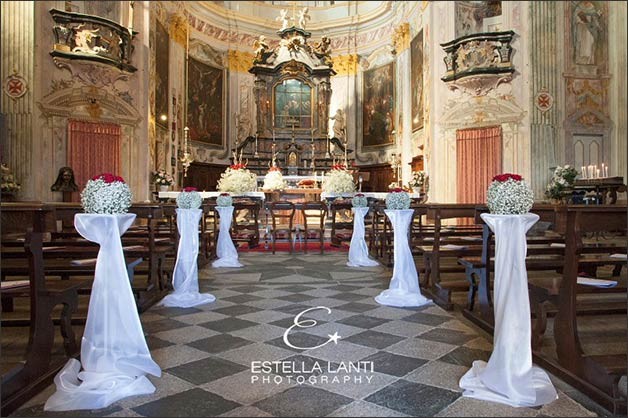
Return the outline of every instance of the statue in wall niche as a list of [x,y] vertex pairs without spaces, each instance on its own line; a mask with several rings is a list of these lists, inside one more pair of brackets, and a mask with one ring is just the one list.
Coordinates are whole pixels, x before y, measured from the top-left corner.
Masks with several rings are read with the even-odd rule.
[[574,34],[575,62],[578,64],[591,65],[595,64],[596,49],[602,30],[600,22],[601,12],[597,10],[591,2],[586,1],[581,3],[575,8],[573,21],[574,29]]
[[281,21],[281,30],[285,30],[286,29],[290,26],[290,22],[291,18],[288,15],[289,12],[288,9],[282,9],[280,12],[280,16],[279,16],[274,20]]
[[341,140],[345,140],[346,125],[345,112],[341,109],[337,109],[336,114],[329,119],[334,120],[333,128],[334,136],[335,137]]
[[299,13],[298,21],[299,27],[305,30],[307,21],[311,20],[310,19],[309,12],[308,14],[309,9],[308,7],[304,7]]
[[79,190],[78,186],[75,182],[75,178],[73,170],[70,166],[60,167],[57,178],[54,183],[51,187],[51,191],[64,192],[75,192]]

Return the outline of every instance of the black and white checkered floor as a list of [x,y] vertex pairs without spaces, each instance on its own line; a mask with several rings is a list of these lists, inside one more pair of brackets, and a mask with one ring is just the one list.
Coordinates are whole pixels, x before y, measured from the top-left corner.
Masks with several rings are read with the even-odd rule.
[[[211,304],[189,309],[154,307],[140,317],[153,358],[164,370],[161,378],[149,377],[158,389],[152,395],[124,399],[103,410],[43,413],[42,405],[55,388],[50,387],[13,414],[20,416],[346,416],[597,416],[561,390],[559,400],[540,408],[516,408],[462,397],[457,382],[475,359],[489,359],[491,343],[447,312],[433,305],[419,309],[401,309],[377,305],[373,297],[387,287],[392,272],[382,267],[357,269],[345,267],[346,254],[302,255],[253,253],[240,256],[246,267],[239,269],[202,269],[199,280],[201,291],[213,293],[218,300]],[[316,326],[290,330],[288,342],[295,347],[313,347],[326,343],[336,332],[341,338],[314,349],[298,350],[286,344],[284,335],[298,313],[319,305],[328,308],[307,312],[302,319],[316,319]]]

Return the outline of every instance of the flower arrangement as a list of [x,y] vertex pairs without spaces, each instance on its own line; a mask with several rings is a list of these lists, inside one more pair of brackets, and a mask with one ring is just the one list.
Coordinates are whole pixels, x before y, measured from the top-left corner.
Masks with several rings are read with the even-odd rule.
[[559,166],[555,168],[551,181],[546,186],[545,196],[552,199],[562,200],[573,186],[575,179],[579,173],[577,170],[569,165]]
[[412,171],[412,178],[410,182],[409,181],[409,186],[416,191],[423,190],[427,188],[427,184],[428,176],[425,171]]
[[272,166],[269,170],[264,179],[263,188],[269,190],[282,190],[286,188],[287,184],[283,177],[282,173],[280,168],[276,166]]
[[21,185],[15,181],[14,177],[9,167],[3,162],[0,166],[0,171],[1,179],[0,188],[1,192],[10,193],[16,192],[21,189]]
[[233,202],[232,198],[229,193],[221,193],[216,199],[216,205],[220,207],[225,207],[232,206]]
[[174,184],[174,178],[164,170],[163,169],[159,169],[159,170],[153,173],[153,182],[158,185],[169,186]]
[[364,207],[368,206],[368,201],[365,195],[361,193],[356,193],[352,199],[352,206],[355,207]]
[[533,193],[529,185],[520,175],[507,173],[495,176],[492,180],[487,192],[487,204],[490,212],[494,214],[523,214],[528,213],[533,204]]
[[340,164],[337,164],[332,166],[331,170],[325,174],[322,187],[323,191],[329,193],[351,193],[355,192],[355,185],[352,174],[348,171],[344,165]]
[[387,195],[385,200],[387,209],[392,210],[396,210],[409,209],[411,201],[409,194],[401,188],[393,188]]
[[248,170],[246,163],[242,163],[241,158],[237,158],[234,152],[234,164],[227,168],[225,172],[221,174],[221,177],[218,181],[217,190],[223,192],[230,192],[238,194],[255,191],[257,187],[257,179],[256,175]]
[[185,209],[196,209],[200,208],[203,199],[200,194],[195,187],[185,187],[179,195],[177,196],[176,200],[178,208]]
[[104,173],[93,177],[89,180],[81,193],[81,203],[83,208],[86,213],[104,214],[119,214],[126,213],[131,205],[132,199],[132,194],[130,189],[122,177],[114,175],[110,173]]

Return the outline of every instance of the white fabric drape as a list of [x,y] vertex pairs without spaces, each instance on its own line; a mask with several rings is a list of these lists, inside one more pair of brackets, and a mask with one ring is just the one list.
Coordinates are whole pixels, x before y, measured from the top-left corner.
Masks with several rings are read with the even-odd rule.
[[480,214],[482,218],[495,234],[494,316],[495,314],[494,347],[488,363],[481,361],[474,361],[471,369],[461,378],[459,385],[464,391],[463,396],[506,404],[517,407],[528,407],[546,404],[557,399],[557,394],[546,372],[532,365],[531,338],[531,321],[525,260],[527,251],[526,232],[540,219],[537,214],[509,215]]
[[380,293],[375,299],[379,304],[400,307],[415,307],[424,305],[432,302],[421,294],[416,267],[408,242],[408,233],[414,210],[410,209],[404,210],[384,210],[392,224],[394,233],[394,264],[393,275],[388,289]]
[[216,252],[218,259],[213,262],[212,266],[216,268],[223,267],[242,267],[243,265],[238,260],[238,254],[231,238],[229,229],[232,221],[233,210],[234,210],[233,206],[217,206],[216,209],[219,212],[220,224],[219,234],[217,242]]
[[103,214],[76,214],[75,227],[81,236],[100,245],[88,310],[88,314],[81,346],[81,362],[70,359],[54,379],[57,390],[46,402],[44,409],[48,411],[58,411],[103,408],[120,399],[130,396],[154,393],[155,388],[145,375],[161,376],[161,369],[153,360],[148,349],[140,321],[126,268],[120,237],[133,223],[136,214],[107,215]]
[[164,306],[187,308],[213,302],[216,300],[215,296],[210,294],[203,294],[199,293],[198,277],[198,265],[197,261],[199,250],[199,224],[202,214],[202,209],[186,209],[176,208],[177,218],[177,226],[180,236],[176,262],[174,267],[173,282],[174,292],[164,297],[160,304]]
[[349,249],[347,266],[354,267],[361,267],[376,266],[380,264],[378,262],[369,258],[368,249],[365,239],[365,231],[364,218],[369,211],[369,207],[353,207],[352,210],[354,215],[353,228],[353,232]]

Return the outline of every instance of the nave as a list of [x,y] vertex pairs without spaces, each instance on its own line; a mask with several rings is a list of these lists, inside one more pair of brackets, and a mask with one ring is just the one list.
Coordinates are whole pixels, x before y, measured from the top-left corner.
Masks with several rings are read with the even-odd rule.
[[[215,269],[208,266],[199,271],[200,291],[215,294],[216,302],[187,309],[153,306],[140,316],[152,357],[162,369],[162,378],[148,377],[157,389],[154,394],[123,399],[104,409],[76,412],[82,416],[596,416],[609,414],[583,395],[553,376],[552,380],[559,393],[559,399],[540,408],[519,408],[462,397],[458,382],[474,360],[487,360],[492,349],[491,338],[473,326],[457,312],[448,312],[433,304],[420,308],[397,308],[379,305],[372,298],[388,286],[391,270],[384,267],[346,268],[347,253],[293,254],[279,252],[273,256],[263,253],[241,253],[240,260],[245,266],[240,269]],[[341,336],[337,343],[305,351],[288,348],[282,337],[300,311],[319,306],[329,307],[331,314],[321,309],[304,315],[317,321],[316,326],[290,332],[289,341],[295,347],[312,347],[324,343],[334,332]],[[16,416],[67,416],[67,412],[43,412],[43,405],[54,391],[52,384],[11,415]],[[287,369],[269,373],[259,367],[252,373],[253,363],[280,361]],[[357,364],[373,366],[343,372],[342,365]],[[252,382],[254,374],[261,379]],[[265,375],[271,382],[262,382]]]

